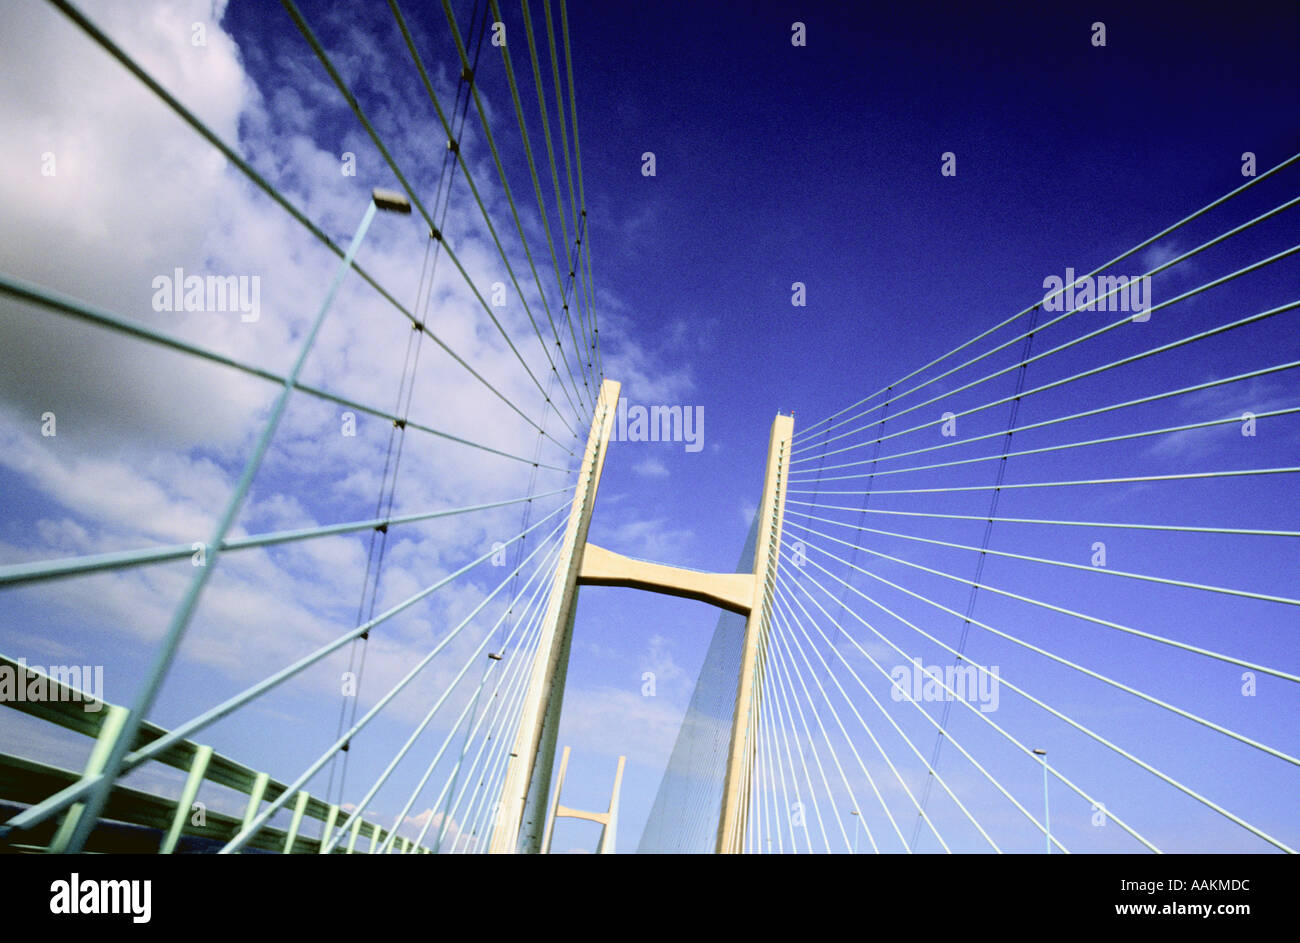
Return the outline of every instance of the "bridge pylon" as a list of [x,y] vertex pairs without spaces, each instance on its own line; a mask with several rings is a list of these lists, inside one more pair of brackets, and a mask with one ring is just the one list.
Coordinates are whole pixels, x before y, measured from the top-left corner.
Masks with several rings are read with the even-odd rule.
[[495,854],[540,851],[546,800],[550,791],[551,773],[566,676],[580,568],[591,516],[614,420],[621,386],[608,378],[602,382],[562,544],[514,742],[508,761],[488,852]]
[[550,854],[556,819],[561,817],[582,819],[603,825],[597,854],[611,854],[615,852],[618,814],[622,781],[626,757],[619,755],[608,809],[604,812],[581,810],[565,806],[560,803],[571,748],[567,746],[563,749],[554,797],[547,820],[541,853]]
[[750,785],[755,753],[755,722],[758,716],[770,615],[780,547],[794,416],[777,415],[771,429],[762,497],[757,513],[759,517],[752,576],[752,593],[743,646],[715,851],[720,854],[740,853],[748,817]]
[[621,384],[607,379],[602,384],[579,474],[518,727],[502,787],[489,848],[490,853],[541,853],[547,825],[547,807],[579,585],[620,586],[699,600],[747,617],[716,847],[718,853],[739,853],[747,819],[750,772],[754,759],[754,720],[757,714],[772,589],[780,544],[793,417],[777,414],[771,429],[752,572],[748,573],[710,573],[633,559],[588,543],[587,535],[616,412]]

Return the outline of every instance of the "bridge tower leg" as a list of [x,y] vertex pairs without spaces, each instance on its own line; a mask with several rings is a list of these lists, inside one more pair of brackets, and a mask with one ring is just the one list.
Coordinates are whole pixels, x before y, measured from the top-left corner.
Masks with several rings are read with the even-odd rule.
[[549,795],[556,740],[564,690],[580,567],[607,446],[614,423],[621,384],[607,379],[602,382],[554,578],[517,731],[508,763],[489,847],[490,853],[539,852],[543,834],[546,800]]
[[720,854],[740,853],[748,818],[750,774],[754,760],[754,726],[758,715],[762,685],[761,673],[768,631],[768,621],[781,537],[790,446],[793,430],[793,416],[777,415],[771,430],[762,499],[757,512],[759,516],[754,561],[753,597],[748,614],[717,835],[716,852]]

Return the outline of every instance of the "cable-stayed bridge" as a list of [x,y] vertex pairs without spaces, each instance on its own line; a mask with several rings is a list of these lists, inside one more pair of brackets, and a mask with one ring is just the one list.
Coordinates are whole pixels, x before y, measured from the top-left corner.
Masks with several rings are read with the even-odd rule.
[[[564,1],[506,15],[490,0],[461,23],[448,2],[437,52],[395,0],[386,4],[412,80],[429,102],[423,133],[438,146],[438,170],[412,170],[352,85],[355,73],[292,0],[282,4],[328,87],[382,162],[385,183],[358,205],[345,243],[103,27],[67,0],[49,0],[49,9],[108,56],[295,230],[329,255],[329,278],[311,284],[287,369],[16,275],[0,274],[7,318],[58,320],[159,355],[182,357],[261,386],[258,422],[207,530],[193,539],[0,564],[0,590],[23,605],[44,606],[76,582],[170,566],[179,587],[125,703],[109,703],[82,675],[31,666],[16,650],[2,653],[0,700],[28,723],[89,746],[79,769],[5,749],[0,761],[1,839],[10,850],[337,853],[540,852],[561,800],[551,781],[582,587],[618,587],[687,598],[722,610],[637,849],[681,853],[1166,850],[1164,836],[1186,830],[1210,848],[1293,852],[1297,846],[1295,717],[1298,432],[1296,307],[1294,226],[1296,154],[1201,205],[1173,213],[1144,240],[1085,271],[1066,268],[1054,282],[910,367],[880,356],[863,376],[845,378],[843,407],[812,421],[770,407],[771,425],[745,433],[766,443],[766,464],[752,469],[753,527],[735,568],[706,571],[639,559],[588,540],[603,472],[624,459],[615,429],[621,378],[605,374],[578,120],[580,80]],[[180,657],[227,570],[255,554],[289,553],[337,537],[365,547],[361,599],[345,631],[257,665],[258,679],[165,726],[154,712],[167,683],[203,681]],[[324,524],[253,530],[244,516],[280,447],[313,464],[291,425],[302,407],[384,428],[373,514]],[[336,729],[287,775],[211,746],[207,738],[223,722],[261,724],[266,701],[347,656]],[[402,354],[394,404],[344,392],[313,359],[361,294],[378,307]],[[448,546],[431,579],[397,595],[381,579],[409,530],[485,520],[512,522],[507,536],[472,551],[459,531],[424,530]],[[422,267],[411,305],[383,269],[357,262],[372,239],[409,241],[415,223]],[[422,356],[438,359],[443,401],[488,403],[492,424],[429,420],[416,389]],[[398,475],[468,460],[461,489],[399,514]],[[360,700],[368,653],[379,659],[389,632],[424,646]],[[177,275],[161,292],[168,312],[214,290]],[[681,431],[682,412],[658,406],[644,418],[666,439]],[[494,112],[479,90],[490,68],[509,94]],[[350,779],[347,766],[368,737],[385,745]],[[296,736],[284,723],[258,737],[272,755]],[[396,629],[417,613],[430,613],[427,633]],[[441,311],[454,289],[469,313]],[[618,801],[599,819],[612,837]],[[495,295],[519,299],[508,317]],[[484,282],[485,256],[501,280]]]

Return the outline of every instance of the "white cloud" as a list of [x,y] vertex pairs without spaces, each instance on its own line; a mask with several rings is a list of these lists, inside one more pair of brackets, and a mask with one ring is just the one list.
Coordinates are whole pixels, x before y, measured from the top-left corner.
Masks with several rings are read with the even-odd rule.
[[635,731],[638,762],[653,768],[665,762],[673,746],[681,721],[680,706],[674,707],[663,698],[642,696],[640,687],[622,688],[603,686],[594,688],[569,688],[565,695],[566,731],[575,752],[589,752],[611,757],[628,753],[628,731]]
[[669,476],[669,471],[665,464],[655,456],[651,456],[644,459],[633,466],[633,471],[640,476],[651,478],[662,478]]
[[[56,9],[31,0],[0,7],[0,119],[1,203],[7,208],[0,246],[6,272],[221,353],[282,373],[292,364],[339,261]],[[42,509],[0,504],[6,521],[34,520],[0,548],[0,562],[40,559],[208,539],[260,431],[278,386],[0,297],[0,338],[7,365],[0,377],[0,468],[40,497]],[[404,363],[411,364],[411,421],[530,458],[539,434],[502,401],[540,418],[544,399],[443,252],[431,290],[418,291],[429,242],[422,219],[379,216],[357,260],[501,393],[490,392],[357,276],[345,279],[304,369],[303,380],[383,409],[394,410]],[[220,25],[224,1],[84,2],[85,13],[341,244],[359,220],[372,185],[394,186],[391,174],[303,43],[275,61],[285,81],[258,89],[236,44]],[[215,690],[239,690],[353,627],[370,533],[223,554],[181,650],[181,662],[214,672]],[[295,393],[232,535],[372,517],[390,453],[391,423],[358,413],[356,437],[342,435],[341,408]],[[75,626],[102,651],[126,643],[145,649],[158,639],[195,570],[183,561],[43,584],[4,595],[2,613],[16,622],[32,609]],[[402,440],[393,514],[470,505],[527,494],[530,467],[409,429]],[[521,530],[523,505],[390,529],[376,613],[404,599]],[[360,707],[367,710],[510,572],[481,565],[473,581],[458,580],[371,634]],[[371,117],[426,199],[435,191],[437,163],[421,162],[435,118],[412,69],[410,83],[381,83]],[[262,280],[261,318],[245,324],[236,313],[154,312],[152,280],[179,267],[187,272],[258,275]],[[403,733],[441,695],[506,604],[503,592],[389,709]],[[683,370],[665,371],[629,334],[630,326],[613,313],[601,333],[615,348],[609,363],[643,396],[668,401],[691,386]],[[547,323],[472,114],[461,145],[540,325]],[[474,206],[457,200],[442,230],[476,285],[510,280]],[[345,76],[381,74],[390,52],[364,30],[348,29],[337,64]],[[493,310],[543,384],[550,370],[513,286],[506,307]],[[334,710],[345,650],[288,685]],[[574,438],[552,414],[545,429],[566,445],[543,444],[540,461],[571,468]],[[193,714],[212,704],[213,691],[182,691]],[[566,473],[540,470],[537,492],[567,484]],[[524,200],[523,223],[534,249],[545,240]],[[568,499],[539,500],[529,513],[533,524]],[[467,681],[439,716],[451,718],[473,689]],[[454,90],[441,63],[430,68],[447,102]],[[358,177],[340,174],[340,154],[357,153]],[[58,436],[40,436],[40,415],[56,412]],[[563,515],[533,532],[524,550],[533,550]],[[206,23],[206,47],[190,45],[192,23]],[[333,740],[333,721],[310,732],[323,746]],[[43,154],[55,154],[57,175],[41,175]],[[134,688],[116,673],[121,701]],[[5,649],[22,639],[6,632]]]
[[666,519],[632,519],[616,523],[604,523],[600,542],[619,553],[641,559],[671,564],[686,557],[696,535],[690,530],[670,527]]

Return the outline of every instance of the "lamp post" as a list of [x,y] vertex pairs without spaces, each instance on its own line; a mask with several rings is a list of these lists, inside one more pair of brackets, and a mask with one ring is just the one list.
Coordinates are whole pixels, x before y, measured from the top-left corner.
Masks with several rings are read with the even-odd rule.
[[410,214],[411,208],[406,197],[400,193],[376,188],[356,232],[348,246],[261,433],[207,545],[206,565],[199,568],[174,612],[143,683],[126,718],[111,741],[105,744],[105,758],[99,772],[99,782],[87,791],[84,803],[72,807],[56,835],[50,850],[69,853],[80,852],[94,827],[120,773],[126,754],[134,742],[146,715],[152,707],[191,620],[201,594],[220,554],[221,547],[247,494],[286,407],[308,354],[312,347],[338,288],[348,270],[377,210]]
[[1032,752],[1041,758],[1043,768],[1044,786],[1044,822],[1046,841],[1046,853],[1051,855],[1050,820],[1050,816],[1048,800],[1048,769],[1046,761],[1046,750],[1034,748]]
[[855,856],[858,852],[858,834],[859,830],[858,826],[860,819],[860,815],[858,810],[854,809],[851,811],[851,815],[854,816],[854,836],[853,853]]

